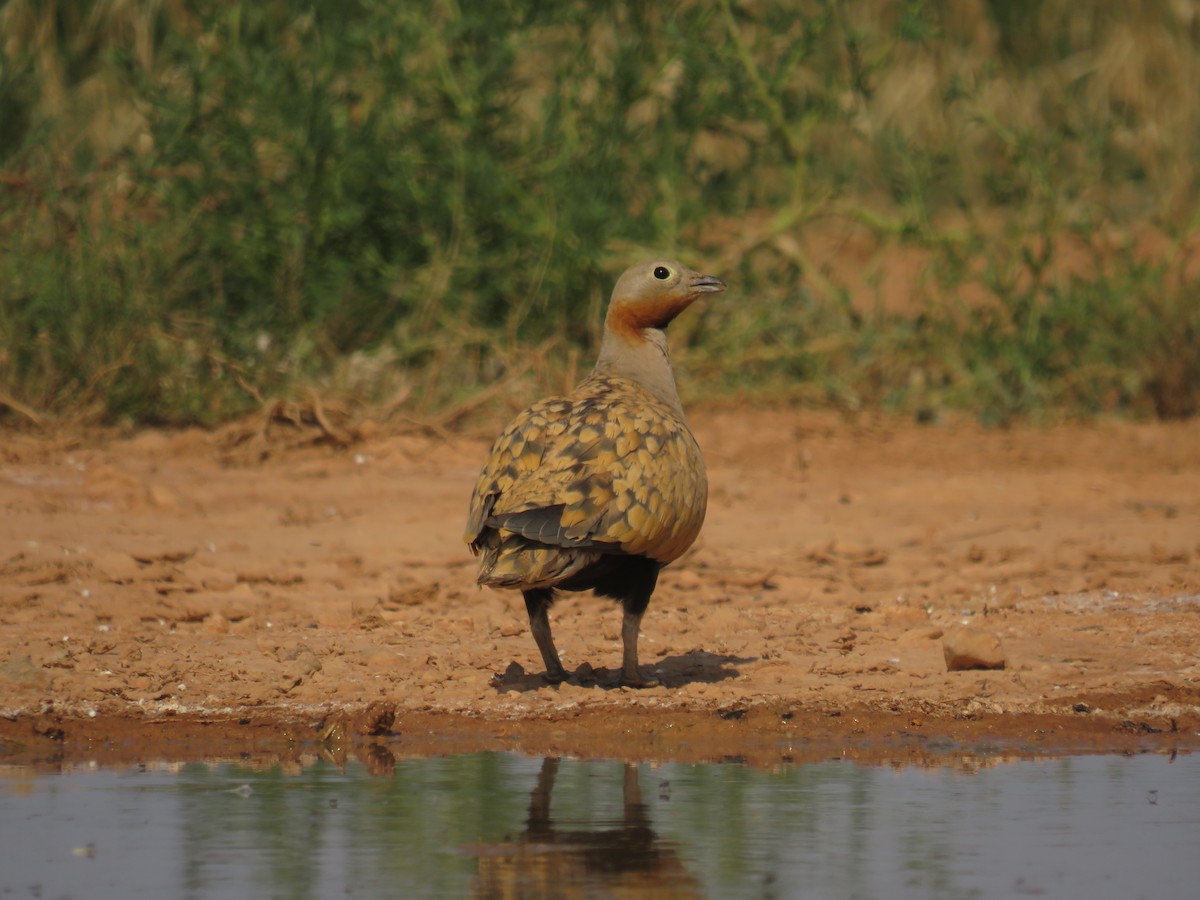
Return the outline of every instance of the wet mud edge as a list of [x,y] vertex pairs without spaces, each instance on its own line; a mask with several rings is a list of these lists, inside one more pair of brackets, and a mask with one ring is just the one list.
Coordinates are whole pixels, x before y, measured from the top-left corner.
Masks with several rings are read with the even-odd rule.
[[362,706],[333,709],[259,709],[216,714],[186,713],[152,716],[109,715],[79,716],[54,712],[0,718],[0,764],[40,768],[76,765],[123,766],[154,762],[237,761],[248,765],[267,766],[325,758],[339,765],[355,757],[374,771],[387,772],[398,760],[487,751],[515,752],[527,755],[634,761],[696,763],[730,762],[765,768],[835,759],[871,764],[954,766],[985,758],[1029,758],[1098,753],[1132,754],[1194,752],[1200,748],[1200,716],[1127,718],[1121,714],[1098,713],[1081,701],[1068,713],[956,713],[918,708],[879,709],[864,705],[818,709],[768,702],[711,709],[580,708],[507,718],[482,717],[452,712],[401,710],[383,701]]

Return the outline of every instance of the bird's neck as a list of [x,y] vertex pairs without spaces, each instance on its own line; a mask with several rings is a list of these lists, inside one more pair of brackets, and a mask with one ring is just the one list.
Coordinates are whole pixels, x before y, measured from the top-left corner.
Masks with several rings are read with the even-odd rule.
[[635,381],[683,418],[683,412],[673,374],[665,331],[655,328],[645,328],[632,335],[606,328],[593,376],[616,375]]

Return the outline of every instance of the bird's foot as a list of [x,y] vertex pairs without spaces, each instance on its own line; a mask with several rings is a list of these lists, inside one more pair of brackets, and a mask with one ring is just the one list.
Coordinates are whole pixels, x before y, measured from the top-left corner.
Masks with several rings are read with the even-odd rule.
[[641,689],[661,686],[661,681],[653,676],[649,677],[644,677],[639,670],[636,669],[631,672],[626,670],[622,672],[619,682],[621,686]]
[[560,684],[568,679],[568,673],[561,666],[556,669],[547,669],[543,676],[547,683],[551,685],[556,685]]

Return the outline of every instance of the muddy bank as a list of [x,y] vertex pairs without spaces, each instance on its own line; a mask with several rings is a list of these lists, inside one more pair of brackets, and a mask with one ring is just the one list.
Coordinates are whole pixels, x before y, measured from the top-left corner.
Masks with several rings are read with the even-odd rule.
[[85,719],[48,713],[0,720],[0,765],[30,766],[44,771],[75,767],[232,760],[256,766],[303,766],[322,758],[340,765],[354,758],[381,775],[406,758],[493,751],[555,757],[696,763],[731,762],[766,768],[838,759],[866,764],[977,767],[1013,759],[1099,753],[1127,754],[1195,752],[1200,746],[1196,720],[1149,716],[1135,720],[1091,715],[1014,714],[951,718],[915,711],[879,712],[862,708],[817,712],[773,704],[706,711],[641,708],[615,710],[575,709],[504,720],[439,713],[411,713],[395,716],[392,707],[378,703],[370,709],[289,714],[275,709],[239,716],[98,717]]

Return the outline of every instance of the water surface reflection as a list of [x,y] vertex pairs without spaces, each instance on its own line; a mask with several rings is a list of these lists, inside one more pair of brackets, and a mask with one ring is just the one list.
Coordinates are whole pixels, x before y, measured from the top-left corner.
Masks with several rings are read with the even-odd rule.
[[396,761],[383,776],[356,762],[258,770],[231,763],[151,766],[136,770],[77,770],[50,775],[16,767],[0,768],[0,896],[81,897],[554,897],[570,896],[967,897],[989,896],[1190,897],[1200,879],[1200,756],[1079,757],[948,768],[892,768],[829,761],[766,772],[735,765],[622,764],[486,754]]
[[673,844],[661,839],[652,828],[647,807],[642,799],[638,768],[630,764],[624,766],[621,789],[622,803],[621,820],[591,828],[556,825],[551,813],[551,800],[561,760],[547,757],[542,763],[531,797],[524,830],[515,839],[466,849],[479,857],[479,874],[472,896],[483,898],[538,897],[560,896],[570,885],[585,886],[604,895],[688,898],[705,896],[697,879],[689,874]]

